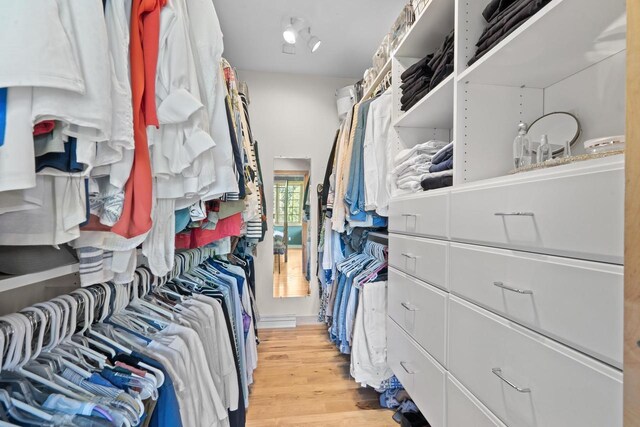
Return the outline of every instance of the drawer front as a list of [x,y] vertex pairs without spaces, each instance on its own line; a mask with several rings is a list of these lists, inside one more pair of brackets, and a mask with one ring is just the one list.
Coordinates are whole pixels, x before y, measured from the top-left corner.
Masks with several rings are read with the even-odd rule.
[[505,425],[493,414],[474,396],[449,373],[447,376],[447,395],[446,399],[447,409],[447,423],[448,427],[505,427]]
[[448,261],[448,243],[441,241],[397,235],[389,235],[389,264],[399,270],[440,288],[447,289],[447,281],[446,277]]
[[458,298],[451,296],[449,302],[450,319],[449,334],[449,368],[451,373],[491,411],[509,426],[564,427],[572,426],[615,427],[622,426],[622,373],[612,368]]
[[389,270],[388,287],[388,315],[414,339],[421,346],[442,365],[446,366],[445,350],[446,346],[446,315],[448,294],[397,271],[392,268]]
[[393,199],[390,204],[389,215],[389,231],[399,233],[431,237],[448,238],[448,224],[449,190],[445,192],[434,195],[421,195],[413,198],[405,199]]
[[606,171],[497,186],[453,191],[451,197],[451,232],[452,240],[530,251],[619,264],[623,264],[624,206],[624,169],[615,169]]
[[416,344],[411,339],[394,321],[388,318],[387,327],[388,361],[392,370],[401,382],[432,427],[444,427],[445,399],[445,382],[446,372],[438,363]]
[[504,250],[479,247],[453,243],[450,249],[451,262],[450,285],[452,292],[493,311],[559,340],[621,369],[623,352],[623,305],[624,297],[623,268],[619,266]]

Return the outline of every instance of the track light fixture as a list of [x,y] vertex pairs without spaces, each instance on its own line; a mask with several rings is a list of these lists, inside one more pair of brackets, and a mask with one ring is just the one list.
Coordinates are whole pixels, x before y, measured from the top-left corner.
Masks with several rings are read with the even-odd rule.
[[286,21],[283,32],[283,38],[285,42],[283,46],[282,52],[286,54],[296,54],[295,45],[300,37],[303,40],[309,50],[313,53],[317,51],[322,42],[317,36],[311,34],[311,29],[303,19],[294,17]]

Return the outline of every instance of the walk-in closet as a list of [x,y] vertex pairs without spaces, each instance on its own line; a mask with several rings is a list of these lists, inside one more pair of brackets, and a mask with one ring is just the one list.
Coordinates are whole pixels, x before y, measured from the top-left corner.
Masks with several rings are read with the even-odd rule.
[[0,426],[151,427],[640,427],[640,3],[634,0],[202,0],[6,0],[0,3],[0,292]]

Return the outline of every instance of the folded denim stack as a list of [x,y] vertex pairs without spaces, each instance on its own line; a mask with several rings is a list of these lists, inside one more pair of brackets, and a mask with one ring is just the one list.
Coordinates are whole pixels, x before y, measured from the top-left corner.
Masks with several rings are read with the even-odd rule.
[[421,189],[420,183],[426,178],[430,177],[433,174],[431,168],[438,167],[449,159],[446,154],[442,154],[446,147],[452,145],[442,141],[432,140],[402,151],[395,157],[394,161],[395,167],[392,172],[394,178],[398,189],[408,191],[415,192]]
[[468,66],[474,63],[540,10],[552,0],[492,0],[486,7],[482,13],[484,18],[488,24],[476,45],[477,49],[475,56],[468,62]]
[[454,68],[454,32],[452,31],[446,38],[441,47],[434,53],[428,55],[406,70],[401,76],[403,82],[401,86],[403,93],[401,100],[402,107],[402,111],[407,111],[412,107],[452,73]]

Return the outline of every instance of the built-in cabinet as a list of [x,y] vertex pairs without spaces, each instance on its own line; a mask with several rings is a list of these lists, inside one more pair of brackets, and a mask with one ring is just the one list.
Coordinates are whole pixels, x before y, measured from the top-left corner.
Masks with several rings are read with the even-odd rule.
[[[554,0],[473,65],[467,66],[484,25],[481,13],[490,0],[431,0],[390,61],[394,102],[393,153],[431,139],[454,141],[454,187],[392,198],[389,215],[388,358],[391,367],[433,427],[502,426],[550,427],[621,426],[623,417],[624,209],[625,168],[623,155],[600,158],[513,175],[512,146],[519,121],[530,122],[547,113],[566,110],[579,118],[583,131],[572,152],[583,155],[582,142],[590,138],[625,134],[626,5],[624,0]],[[401,73],[435,49],[455,27],[455,72],[406,113],[400,111]]]

